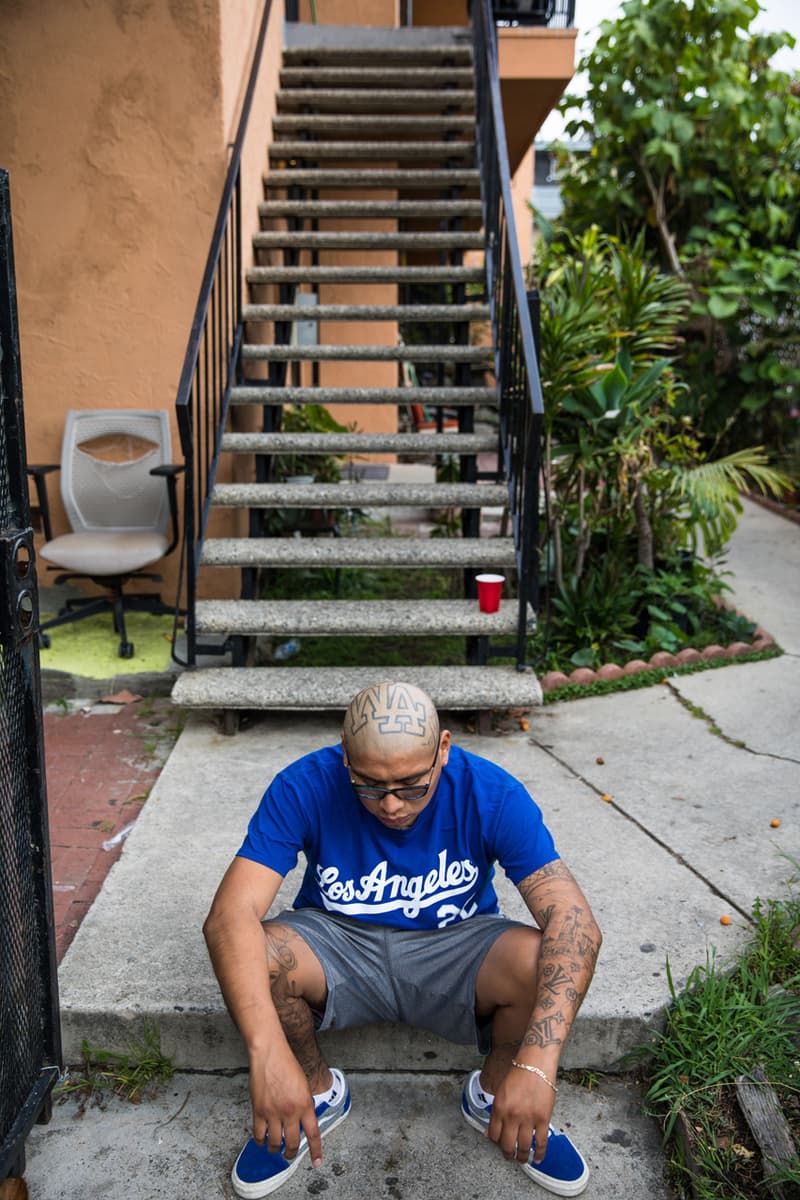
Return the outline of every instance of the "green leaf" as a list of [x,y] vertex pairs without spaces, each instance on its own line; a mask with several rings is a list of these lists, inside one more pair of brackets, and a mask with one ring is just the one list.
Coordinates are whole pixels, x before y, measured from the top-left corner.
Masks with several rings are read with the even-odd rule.
[[673,115],[672,124],[673,131],[677,140],[682,143],[687,143],[691,141],[695,134],[695,123],[688,116],[679,113]]
[[664,108],[658,107],[653,111],[652,118],[652,124],[653,128],[658,135],[663,136],[669,132],[671,121],[671,116]]
[[569,661],[577,667],[591,667],[595,660],[595,652],[590,646],[579,650],[571,655]]
[[643,42],[651,49],[656,49],[656,44],[653,33],[649,24],[644,18],[640,17],[633,22],[633,27],[636,33]]
[[662,150],[670,159],[676,173],[680,173],[682,165],[681,153],[679,147],[675,142],[665,140],[662,144]]
[[778,311],[774,303],[765,297],[757,295],[751,295],[749,298],[751,307],[755,312],[769,320],[777,320],[778,316]]
[[670,621],[670,615],[662,609],[655,605],[651,604],[647,606],[647,610],[650,615],[655,618],[662,621]]
[[606,411],[619,409],[621,401],[629,385],[629,379],[618,362],[612,370],[599,382],[605,402],[604,407]]
[[768,272],[770,279],[779,282],[796,273],[800,270],[800,263],[797,255],[793,255],[780,258],[774,257],[769,264]]
[[[731,220],[739,216],[740,212],[739,208],[732,204],[724,203],[716,206],[708,212],[707,216],[709,220],[715,223],[721,224]],[[702,233],[702,229],[698,232]]]
[[719,293],[712,293],[709,298],[708,304],[708,308],[712,316],[718,320],[724,320],[731,316],[738,310],[739,302],[735,299],[724,296]]

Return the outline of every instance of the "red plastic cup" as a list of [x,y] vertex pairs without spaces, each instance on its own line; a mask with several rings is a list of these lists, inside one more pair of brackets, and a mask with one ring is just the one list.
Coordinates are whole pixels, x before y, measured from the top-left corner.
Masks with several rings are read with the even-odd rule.
[[480,611],[487,613],[499,611],[503,583],[505,579],[504,575],[492,574],[481,574],[476,577],[479,607]]

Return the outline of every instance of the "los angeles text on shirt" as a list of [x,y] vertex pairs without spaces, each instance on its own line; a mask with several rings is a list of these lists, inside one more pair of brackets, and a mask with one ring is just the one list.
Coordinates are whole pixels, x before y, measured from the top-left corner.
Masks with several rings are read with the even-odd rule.
[[[479,879],[479,868],[469,859],[448,861],[447,850],[442,850],[436,859],[437,864],[425,873],[413,875],[390,873],[387,860],[379,861],[369,873],[357,879],[340,879],[339,867],[317,865],[317,882],[325,909],[351,916],[398,911],[408,918],[415,918],[423,908],[430,908],[457,897],[466,897]],[[439,914],[441,925],[456,918],[471,915],[461,904],[461,909],[448,903]]]

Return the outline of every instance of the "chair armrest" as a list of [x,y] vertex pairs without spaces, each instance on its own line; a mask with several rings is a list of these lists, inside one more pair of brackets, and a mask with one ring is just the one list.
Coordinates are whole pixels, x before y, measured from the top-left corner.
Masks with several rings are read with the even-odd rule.
[[42,518],[45,539],[46,543],[52,540],[52,530],[46,479],[46,475],[60,469],[60,464],[28,464],[26,470],[28,475],[33,477],[36,489],[38,505]]
[[177,545],[179,540],[178,514],[176,480],[178,475],[185,470],[185,464],[163,464],[150,470],[151,476],[162,477],[166,479],[172,531],[171,541],[165,552],[165,557],[171,553]]

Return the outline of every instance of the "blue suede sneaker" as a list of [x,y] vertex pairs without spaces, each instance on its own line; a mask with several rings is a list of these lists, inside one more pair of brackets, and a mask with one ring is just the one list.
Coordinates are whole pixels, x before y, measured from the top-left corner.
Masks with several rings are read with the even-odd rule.
[[[278,1189],[293,1174],[308,1151],[308,1141],[302,1133],[297,1154],[293,1160],[286,1160],[282,1152],[270,1153],[266,1144],[258,1145],[251,1137],[241,1151],[232,1170],[231,1177],[235,1193],[246,1200],[258,1200]],[[323,1136],[344,1120],[349,1113],[351,1102],[349,1086],[342,1072],[334,1068],[330,1068],[336,1090],[331,1100],[318,1104],[315,1110],[320,1130]]]
[[[524,1172],[543,1188],[560,1196],[573,1197],[582,1193],[588,1183],[589,1173],[586,1163],[567,1135],[554,1129],[551,1124],[545,1155],[541,1163],[534,1163],[532,1150],[528,1162],[521,1165]],[[480,1092],[479,1070],[472,1073],[465,1083],[462,1093],[461,1110],[466,1122],[480,1132],[487,1136],[492,1107],[490,1103],[481,1103],[474,1095],[475,1090]]]

